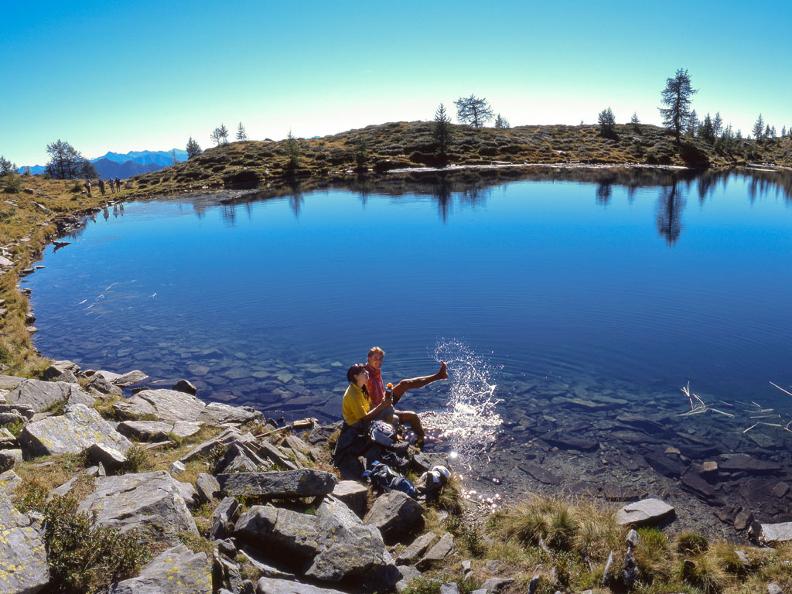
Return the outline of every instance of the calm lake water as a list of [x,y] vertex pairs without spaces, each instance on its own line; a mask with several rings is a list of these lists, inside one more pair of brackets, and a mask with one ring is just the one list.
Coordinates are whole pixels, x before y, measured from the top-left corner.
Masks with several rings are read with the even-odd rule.
[[[97,216],[64,250],[46,249],[41,269],[25,279],[37,317],[36,345],[46,355],[74,360],[83,367],[124,371],[139,367],[155,379],[189,378],[205,398],[257,405],[273,416],[309,414],[337,419],[346,366],[362,359],[374,343],[387,350],[385,380],[434,371],[436,353],[476,360],[496,388],[505,416],[529,388],[553,396],[576,388],[608,390],[641,403],[644,394],[665,395],[685,410],[686,401],[678,389],[688,381],[705,398],[788,406],[792,400],[767,384],[771,380],[785,387],[792,383],[792,202],[781,178],[738,175],[677,179],[666,173],[655,181],[614,175],[592,181],[567,173],[564,179],[533,178],[492,185],[479,180],[469,186],[434,182],[400,195],[375,188],[326,190],[234,204],[219,204],[211,196],[132,203]],[[408,398],[415,409],[441,408],[449,395],[448,383]]]

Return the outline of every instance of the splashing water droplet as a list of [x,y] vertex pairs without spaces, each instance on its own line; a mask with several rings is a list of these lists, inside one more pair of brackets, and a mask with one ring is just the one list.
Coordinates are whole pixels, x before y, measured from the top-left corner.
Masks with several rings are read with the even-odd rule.
[[493,444],[503,420],[497,411],[497,404],[501,401],[495,397],[496,386],[492,381],[490,366],[468,346],[458,340],[438,342],[434,352],[436,360],[444,360],[448,363],[450,388],[450,395],[444,409],[427,413],[421,418],[428,431],[439,434],[441,439],[449,444],[452,454],[448,457],[459,459],[468,467],[486,455],[486,450]]

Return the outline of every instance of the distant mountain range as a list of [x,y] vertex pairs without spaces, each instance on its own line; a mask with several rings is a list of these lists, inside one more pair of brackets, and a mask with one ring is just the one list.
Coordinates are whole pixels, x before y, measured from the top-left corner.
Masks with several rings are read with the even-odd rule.
[[[123,179],[146,173],[157,171],[172,165],[175,156],[176,162],[187,161],[187,151],[179,149],[173,149],[169,151],[133,151],[123,154],[111,152],[91,160],[100,178],[104,179],[117,178]],[[30,173],[34,175],[43,174],[46,170],[46,166],[36,165],[30,167]],[[21,167],[17,170],[22,173],[29,167]]]

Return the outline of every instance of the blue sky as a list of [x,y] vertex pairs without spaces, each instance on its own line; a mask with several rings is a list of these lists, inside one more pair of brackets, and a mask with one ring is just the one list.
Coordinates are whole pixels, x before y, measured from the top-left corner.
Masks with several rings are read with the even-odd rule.
[[792,3],[709,1],[594,2],[555,0],[551,2],[384,1],[226,2],[139,1],[57,1],[3,3],[0,25],[0,61],[4,66],[4,87],[0,95],[0,154],[20,164],[44,163],[46,143],[61,137],[90,157],[113,151],[183,147],[189,135],[208,147],[210,130],[221,122],[233,129],[242,120],[251,138],[282,138],[291,130],[298,136],[320,135],[387,121],[429,119],[440,101],[450,106],[455,98],[472,93],[483,96],[513,124],[594,122],[598,110],[611,105],[619,122],[628,120],[634,110],[645,123],[659,123],[659,94],[665,80],[678,67],[687,67],[699,92],[693,104],[699,114],[719,110],[724,119],[747,133],[759,112],[776,128],[792,125],[792,80],[788,62],[792,52]]

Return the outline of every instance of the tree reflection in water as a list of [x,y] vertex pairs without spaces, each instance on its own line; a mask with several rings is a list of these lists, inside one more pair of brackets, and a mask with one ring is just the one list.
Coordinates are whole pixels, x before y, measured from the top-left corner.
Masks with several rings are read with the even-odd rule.
[[673,245],[678,239],[682,231],[681,217],[685,204],[685,199],[679,187],[679,184],[675,182],[669,186],[661,187],[657,208],[657,229],[661,236],[664,237],[669,246]]

